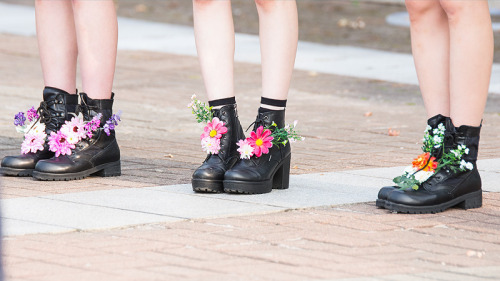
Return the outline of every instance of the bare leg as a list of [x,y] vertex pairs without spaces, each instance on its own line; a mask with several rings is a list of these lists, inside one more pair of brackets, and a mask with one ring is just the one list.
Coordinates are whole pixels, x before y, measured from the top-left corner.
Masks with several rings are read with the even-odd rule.
[[262,96],[268,98],[280,100],[287,100],[297,49],[298,35],[298,22],[297,9],[295,0],[282,0],[278,1],[272,0],[255,0],[259,15],[261,48],[262,58]]
[[81,0],[72,0],[78,45],[83,91],[87,93],[90,98],[97,99],[110,99],[112,90],[116,61],[118,32],[118,28],[115,8],[112,0],[89,1]]
[[74,22],[71,2],[67,1],[57,1],[35,0],[37,37],[45,87],[46,86],[55,87],[70,93],[75,93],[76,85],[76,79],[77,47]]
[[234,27],[230,0],[193,0],[193,8],[195,37],[199,60],[206,90],[209,100],[215,100],[234,97],[234,91],[233,72],[235,43],[234,36]]
[[450,105],[449,55],[450,45],[448,22],[446,15],[437,0],[406,0],[406,5],[410,16],[411,24],[411,32],[412,50],[421,91],[427,112],[428,118],[440,114],[446,116],[450,116]]
[[451,43],[450,54],[450,91],[451,95],[450,106],[451,117],[455,126],[465,125],[474,126],[479,126],[481,122],[487,98],[493,59],[493,34],[490,15],[487,1],[459,1],[441,0],[440,2],[448,17]]

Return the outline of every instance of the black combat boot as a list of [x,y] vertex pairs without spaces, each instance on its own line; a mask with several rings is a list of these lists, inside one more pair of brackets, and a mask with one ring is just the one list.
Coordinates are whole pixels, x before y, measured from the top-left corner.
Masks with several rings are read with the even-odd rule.
[[[276,189],[287,189],[289,186],[289,180],[291,153],[290,141],[286,145],[272,146],[269,150],[269,154],[263,154],[259,157],[253,156],[249,159],[242,159],[230,170],[225,174],[224,181],[224,191],[230,193],[259,194],[271,192],[273,188]],[[261,126],[266,127],[270,126],[275,122],[278,128],[284,128],[285,124],[285,110],[263,112],[260,108],[254,126],[254,131]]]
[[[378,194],[378,198],[376,201],[376,206],[380,208],[384,208],[386,201],[388,197],[391,192],[398,189],[398,186],[387,186],[380,189]],[[450,118],[439,114],[432,117],[427,121],[429,133],[432,137],[433,133],[433,130],[437,128],[439,124],[443,124]],[[443,151],[442,149],[434,149],[430,154],[431,157],[435,157],[436,159],[440,159],[442,155]]]
[[464,169],[462,170],[455,169],[445,166],[423,183],[418,190],[397,190],[390,193],[386,202],[385,208],[393,211],[412,214],[419,213],[434,213],[441,212],[451,207],[456,206],[465,209],[478,208],[482,206],[482,193],[480,176],[476,165],[481,126],[477,127],[467,126],[462,126],[455,128],[450,119],[446,121],[446,131],[444,147],[444,153],[448,153],[452,150],[464,149],[464,145],[468,151],[462,157]]
[[40,180],[70,180],[81,179],[93,174],[101,177],[117,176],[121,175],[120,152],[115,136],[115,131],[111,129],[109,137],[102,129],[103,125],[111,118],[112,114],[113,99],[114,93],[110,99],[91,99],[85,93],[81,93],[81,100],[80,111],[83,113],[84,121],[89,121],[99,114],[101,114],[100,123],[101,128],[94,132],[91,138],[82,139],[72,151],[71,155],[62,155],[47,160],[43,160],[38,162],[33,173],[33,177]]
[[219,118],[224,124],[227,129],[227,133],[223,134],[220,140],[220,150],[218,154],[208,154],[204,162],[194,173],[192,177],[192,186],[194,191],[199,192],[219,193],[224,191],[223,184],[224,174],[235,165],[239,158],[239,154],[237,150],[237,142],[245,137],[238,117],[236,104],[222,106],[222,108],[213,110],[213,116]]
[[[70,120],[72,118],[78,104],[78,95],[72,95],[62,90],[50,87],[45,87],[43,91],[43,99],[37,111],[40,117],[39,122],[45,124],[45,132],[48,136],[52,132],[57,132],[66,120]],[[8,156],[2,159],[0,172],[4,175],[13,176],[31,176],[36,165],[39,160],[48,159],[54,156],[53,152],[49,151],[48,145],[46,140],[43,150],[35,153],[29,153],[16,156]]]

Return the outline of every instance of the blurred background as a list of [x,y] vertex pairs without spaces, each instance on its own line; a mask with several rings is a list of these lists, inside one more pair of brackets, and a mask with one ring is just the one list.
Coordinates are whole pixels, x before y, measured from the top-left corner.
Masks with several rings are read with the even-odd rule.
[[[400,0],[298,0],[299,21],[300,29],[300,40],[328,44],[357,46],[389,51],[411,53],[409,28],[405,26],[395,25],[400,24],[405,25],[405,10],[404,1]],[[190,0],[115,0],[119,16],[176,24],[192,25],[192,4]],[[249,0],[232,0],[236,32],[252,34],[258,34],[258,17],[254,2]],[[492,18],[496,28],[495,35],[495,62],[500,62],[500,1],[494,0],[489,2],[492,12]],[[0,2],[29,5],[33,5],[33,0],[0,0]]]

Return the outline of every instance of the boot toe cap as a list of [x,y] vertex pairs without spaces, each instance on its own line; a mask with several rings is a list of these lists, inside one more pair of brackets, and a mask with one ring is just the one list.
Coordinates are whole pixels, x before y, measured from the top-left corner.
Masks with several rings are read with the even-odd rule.
[[22,155],[20,156],[8,156],[3,158],[1,162],[1,167],[7,168],[20,169],[34,169],[36,162],[34,158],[32,157],[27,157],[26,155]]

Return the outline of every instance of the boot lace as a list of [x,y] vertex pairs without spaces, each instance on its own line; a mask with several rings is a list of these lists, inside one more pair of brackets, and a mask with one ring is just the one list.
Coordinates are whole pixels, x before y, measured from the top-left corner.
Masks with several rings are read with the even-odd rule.
[[60,95],[56,95],[57,98],[46,101],[42,101],[39,106],[37,110],[37,114],[39,115],[38,121],[45,124],[47,130],[56,131],[59,127],[65,121],[59,117],[65,117],[60,113],[64,114],[64,112],[59,112],[52,109],[49,107],[57,103],[58,103]]

